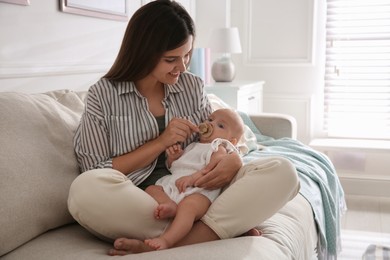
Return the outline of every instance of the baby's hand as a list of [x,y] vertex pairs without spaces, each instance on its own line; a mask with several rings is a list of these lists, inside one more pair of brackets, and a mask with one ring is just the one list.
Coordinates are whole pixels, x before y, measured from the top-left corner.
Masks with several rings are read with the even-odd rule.
[[171,159],[171,160],[175,160],[179,158],[183,153],[184,151],[182,149],[180,144],[175,144],[166,149],[166,151],[167,157]]
[[194,183],[194,179],[191,175],[189,176],[184,176],[177,179],[175,183],[177,188],[178,188],[179,192],[181,193],[185,191],[187,187],[192,187]]

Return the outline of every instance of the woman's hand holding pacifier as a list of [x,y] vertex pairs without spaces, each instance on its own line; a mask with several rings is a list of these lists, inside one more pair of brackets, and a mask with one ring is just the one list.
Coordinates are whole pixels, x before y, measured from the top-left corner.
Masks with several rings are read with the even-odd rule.
[[161,140],[165,146],[167,148],[175,144],[184,142],[186,139],[190,137],[193,132],[198,132],[199,130],[197,126],[190,121],[186,119],[180,118],[173,118],[169,123],[165,130],[164,131],[160,136]]

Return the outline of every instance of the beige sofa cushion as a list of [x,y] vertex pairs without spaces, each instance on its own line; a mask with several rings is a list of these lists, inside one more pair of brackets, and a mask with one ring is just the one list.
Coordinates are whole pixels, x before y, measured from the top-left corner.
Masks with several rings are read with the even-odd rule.
[[46,94],[0,93],[0,179],[0,256],[10,251],[24,243],[50,229],[55,228],[74,221],[67,210],[67,199],[69,187],[74,178],[78,175],[78,165],[74,154],[72,142],[74,131],[78,124],[83,107],[82,97],[73,92],[67,91],[57,91]]
[[311,208],[308,202],[299,194],[275,215],[260,225],[264,235],[260,237],[242,237],[231,239],[221,240],[170,249],[139,254],[132,254],[116,258],[106,254],[113,245],[106,243],[98,239],[77,224],[72,224],[46,233],[27,243],[16,250],[4,256],[1,260],[18,260],[22,259],[37,260],[51,260],[55,259],[68,260],[80,259],[85,260],[111,260],[115,259],[126,260],[229,260],[275,260],[296,259],[300,260],[318,259],[313,257],[316,244],[316,229]]

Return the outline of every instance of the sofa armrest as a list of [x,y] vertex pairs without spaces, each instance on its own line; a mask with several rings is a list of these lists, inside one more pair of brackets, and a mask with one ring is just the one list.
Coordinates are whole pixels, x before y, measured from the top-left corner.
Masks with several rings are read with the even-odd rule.
[[295,139],[297,138],[297,128],[296,119],[293,117],[285,114],[271,113],[260,113],[262,114],[250,115],[250,117],[253,122],[260,131],[264,135],[272,137],[276,139],[284,137],[289,137]]

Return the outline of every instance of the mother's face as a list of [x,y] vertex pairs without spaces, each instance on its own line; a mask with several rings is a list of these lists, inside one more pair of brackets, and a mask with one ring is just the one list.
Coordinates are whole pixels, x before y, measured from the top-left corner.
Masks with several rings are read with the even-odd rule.
[[158,63],[154,69],[150,74],[160,82],[166,84],[172,84],[177,83],[180,73],[185,72],[190,59],[190,53],[192,49],[193,36],[189,36],[186,42],[178,48],[165,52]]

